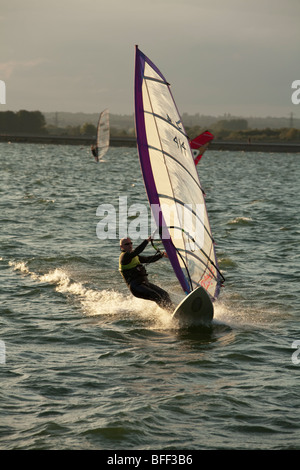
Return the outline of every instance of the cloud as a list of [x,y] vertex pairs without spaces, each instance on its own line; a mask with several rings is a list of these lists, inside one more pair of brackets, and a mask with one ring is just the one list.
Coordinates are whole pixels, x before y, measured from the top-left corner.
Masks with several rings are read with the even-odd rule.
[[11,78],[15,72],[18,72],[23,69],[32,69],[48,61],[44,60],[46,59],[37,58],[39,59],[23,60],[12,60],[5,62],[0,62],[0,75],[2,79],[7,80]]
[[134,44],[138,44],[141,50],[156,64],[171,83],[179,107],[183,112],[220,113],[238,111],[247,115],[250,109],[260,109],[260,113],[270,113],[275,107],[285,114],[290,111],[290,84],[299,77],[298,45],[300,40],[299,20],[300,0],[253,0],[247,3],[236,0],[155,0],[148,2],[137,0],[112,0],[108,2],[92,0],[46,0],[42,2],[35,0],[1,0],[1,15],[6,19],[1,21],[1,35],[6,39],[0,43],[1,52],[0,79],[9,80],[9,106],[15,109],[33,107],[37,109],[93,112],[104,105],[114,112],[133,113]]

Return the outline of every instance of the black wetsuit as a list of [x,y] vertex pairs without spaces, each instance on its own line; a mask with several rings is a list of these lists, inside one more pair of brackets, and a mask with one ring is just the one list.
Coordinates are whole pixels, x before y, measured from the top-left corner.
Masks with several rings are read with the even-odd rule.
[[131,253],[122,251],[119,259],[119,269],[132,294],[136,297],[156,302],[160,307],[173,310],[173,305],[168,293],[159,287],[149,282],[147,273],[145,267],[140,263],[151,263],[157,261],[163,257],[161,253],[151,256],[140,256],[140,254],[146,247],[149,240],[145,240],[134,250]]
[[92,147],[91,151],[93,155],[94,156],[96,161],[98,162],[99,158],[98,160],[98,148],[96,147]]

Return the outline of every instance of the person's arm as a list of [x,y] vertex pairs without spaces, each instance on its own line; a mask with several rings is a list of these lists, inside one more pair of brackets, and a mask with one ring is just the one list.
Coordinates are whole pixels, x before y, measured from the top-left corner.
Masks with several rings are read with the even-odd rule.
[[130,253],[128,252],[125,253],[123,257],[123,263],[121,264],[129,264],[131,260],[145,249],[147,245],[149,240],[147,239],[146,239]]
[[140,254],[146,247],[148,245],[149,239],[146,239],[130,253],[130,254],[132,258]]
[[163,257],[164,257],[164,254],[162,253],[158,253],[152,256],[139,256],[139,259],[141,263],[152,263],[157,261]]
[[[154,255],[146,256],[139,256],[139,259],[141,263],[151,263],[155,262],[164,257],[168,258],[167,253],[165,252],[159,252]],[[149,240],[144,240],[148,242],[151,240],[151,236],[147,239]]]

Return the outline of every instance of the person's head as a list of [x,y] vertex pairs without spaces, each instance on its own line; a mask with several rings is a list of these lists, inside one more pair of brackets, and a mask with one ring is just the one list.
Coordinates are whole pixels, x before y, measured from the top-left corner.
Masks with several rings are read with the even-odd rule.
[[132,250],[132,242],[130,238],[122,238],[120,241],[120,248],[122,251],[131,252]]

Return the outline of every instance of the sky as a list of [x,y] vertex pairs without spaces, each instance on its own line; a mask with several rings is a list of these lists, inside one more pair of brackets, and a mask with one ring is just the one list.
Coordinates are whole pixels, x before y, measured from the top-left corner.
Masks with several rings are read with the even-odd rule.
[[97,113],[107,107],[114,114],[132,114],[134,110],[133,84],[134,80],[134,57],[136,44],[156,65],[171,84],[173,96],[181,113],[219,116],[228,115],[250,117],[288,117],[292,112],[295,118],[300,118],[300,106],[292,103],[292,82],[300,79],[300,0],[292,0],[104,0],[0,0],[0,78],[6,85],[6,104],[0,103],[0,111],[25,109],[46,112],[74,112]]

